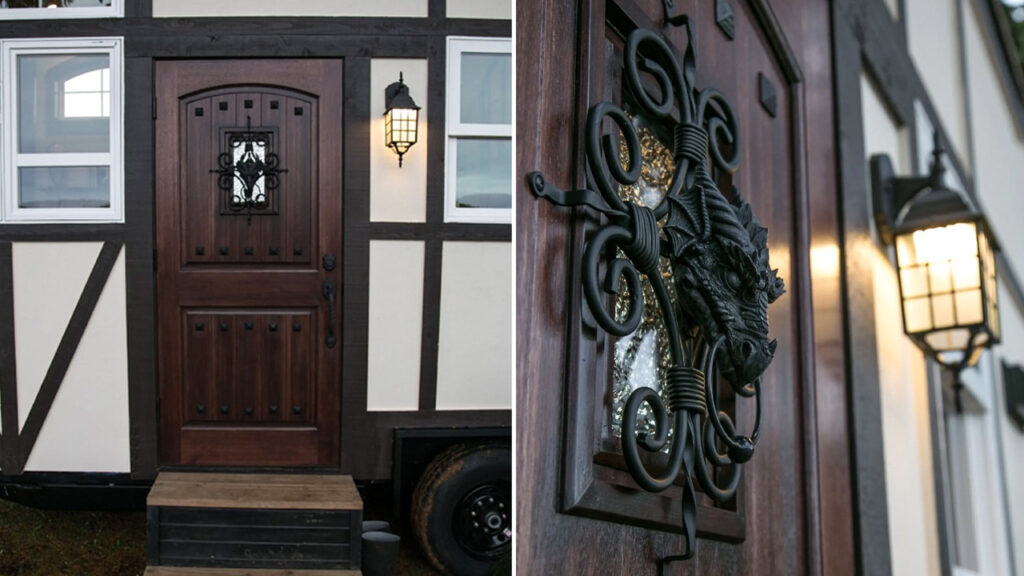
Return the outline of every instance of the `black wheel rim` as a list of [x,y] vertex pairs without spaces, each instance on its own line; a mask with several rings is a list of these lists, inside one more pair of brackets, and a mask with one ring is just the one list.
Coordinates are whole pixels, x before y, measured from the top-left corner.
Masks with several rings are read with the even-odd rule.
[[476,557],[487,560],[496,560],[510,543],[512,534],[511,521],[511,492],[509,483],[489,483],[478,486],[466,494],[457,505],[453,519],[454,534],[459,545],[468,553]]

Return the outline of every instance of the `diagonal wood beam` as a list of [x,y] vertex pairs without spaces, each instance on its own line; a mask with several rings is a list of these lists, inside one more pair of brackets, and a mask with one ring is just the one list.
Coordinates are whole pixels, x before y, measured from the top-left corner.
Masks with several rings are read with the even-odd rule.
[[[122,242],[105,241],[51,362],[38,393],[19,436],[18,443],[16,469],[9,470],[5,467],[4,474],[21,474],[32,451],[77,349],[122,248]],[[17,418],[14,424],[17,431]],[[7,401],[2,404],[6,409]]]

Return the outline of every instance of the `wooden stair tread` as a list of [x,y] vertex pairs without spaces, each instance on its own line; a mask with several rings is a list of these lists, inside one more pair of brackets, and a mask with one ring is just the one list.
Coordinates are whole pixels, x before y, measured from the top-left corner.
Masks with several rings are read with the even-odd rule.
[[246,569],[198,568],[172,567],[166,566],[147,566],[143,576],[362,576],[361,570],[301,570],[279,569]]
[[177,472],[160,472],[147,498],[147,505],[151,507],[181,507],[247,509],[339,510],[362,510],[362,501],[351,477],[346,475],[209,473]]

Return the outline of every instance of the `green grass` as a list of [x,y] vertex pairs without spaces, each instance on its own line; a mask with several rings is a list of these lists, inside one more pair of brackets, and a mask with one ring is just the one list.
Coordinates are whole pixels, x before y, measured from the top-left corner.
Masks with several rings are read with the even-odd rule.
[[[19,505],[0,499],[0,576],[141,576],[146,566],[145,550],[146,520],[144,512],[92,512],[39,510]],[[424,561],[411,537],[403,535],[398,573],[410,576],[439,576]]]
[[92,512],[39,510],[0,500],[0,576],[140,576],[145,568],[145,533],[146,521],[144,512]]

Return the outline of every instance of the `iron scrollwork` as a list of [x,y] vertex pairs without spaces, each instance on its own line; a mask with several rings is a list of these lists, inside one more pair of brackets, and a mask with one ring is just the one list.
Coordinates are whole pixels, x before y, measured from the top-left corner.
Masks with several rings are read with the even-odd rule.
[[[528,176],[533,193],[562,207],[586,206],[603,214],[608,221],[585,243],[582,264],[582,292],[595,321],[608,333],[619,338],[631,335],[640,323],[645,308],[640,276],[647,277],[668,336],[670,366],[664,371],[663,394],[648,386],[632,390],[623,410],[621,448],[627,468],[640,488],[659,493],[675,483],[682,472],[682,530],[688,544],[684,555],[665,558],[662,563],[691,557],[695,550],[697,502],[693,475],[706,495],[721,504],[735,497],[742,465],[752,457],[762,424],[761,377],[774,356],[776,342],[768,337],[767,306],[785,293],[783,282],[769,264],[766,232],[734,187],[731,201],[720,192],[712,176],[713,168],[731,174],[739,168],[740,136],[737,119],[724,95],[715,89],[696,90],[692,22],[683,20],[689,36],[681,67],[666,39],[649,29],[637,29],[628,36],[623,54],[626,84],[646,124],[671,128],[674,170],[662,200],[654,208],[621,198],[616,189],[635,185],[645,168],[638,128],[621,106],[608,102],[597,103],[588,112],[585,141],[589,188],[564,192],[535,171]],[[757,412],[751,433],[742,435],[728,413],[718,410],[714,374],[716,369],[739,397],[754,399]],[[651,472],[640,458],[640,449],[650,452],[668,451],[668,465],[660,472]],[[615,294],[628,299],[628,312],[615,316],[608,310],[607,297]],[[654,423],[651,433],[637,433],[637,416],[646,404]],[[677,303],[673,303],[659,265],[667,259]],[[642,73],[654,78],[659,92],[654,94],[641,80]],[[620,135],[619,144],[603,130],[608,119]],[[716,480],[713,468],[731,467],[732,473]]]
[[253,131],[251,117],[247,117],[247,125],[245,131],[229,133],[228,150],[218,155],[218,169],[210,171],[218,174],[218,186],[227,196],[226,206],[233,212],[245,211],[247,223],[251,224],[253,211],[265,211],[271,206],[270,194],[278,189],[280,181],[279,175],[288,171],[280,168],[279,156],[269,150],[270,133],[265,131]]

